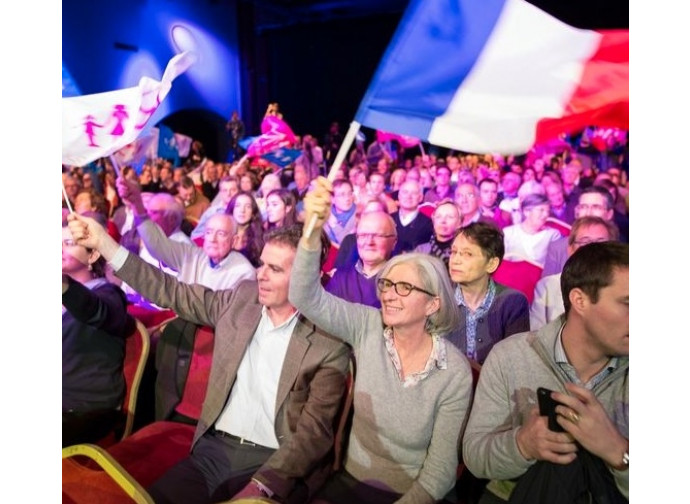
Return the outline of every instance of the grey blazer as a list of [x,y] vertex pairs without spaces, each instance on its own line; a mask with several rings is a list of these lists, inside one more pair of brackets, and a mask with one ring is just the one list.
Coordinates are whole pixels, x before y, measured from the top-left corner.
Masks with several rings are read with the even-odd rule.
[[[301,316],[291,336],[279,381],[276,402],[275,430],[280,447],[254,476],[282,497],[286,497],[298,480],[303,480],[311,494],[327,476],[331,465],[329,458],[334,442],[334,425],[342,400],[350,351],[347,345],[320,330]],[[213,356],[207,391],[192,446],[215,424],[226,403],[235,380],[241,360],[260,321],[262,306],[258,301],[257,281],[243,281],[234,289],[214,291],[199,285],[185,284],[149,265],[133,254],[130,254],[117,275],[147,298],[161,306],[172,308],[181,317],[197,324],[213,327],[215,332]]]

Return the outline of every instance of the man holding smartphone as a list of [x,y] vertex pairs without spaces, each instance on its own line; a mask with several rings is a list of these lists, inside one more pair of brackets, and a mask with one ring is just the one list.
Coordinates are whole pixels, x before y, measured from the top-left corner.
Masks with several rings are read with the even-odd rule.
[[[491,479],[479,504],[506,503],[522,477],[532,469],[550,464],[575,467],[577,462],[593,459],[612,492],[628,498],[628,457],[629,395],[628,391],[629,353],[629,272],[628,245],[616,241],[584,245],[568,259],[563,271],[561,282],[565,313],[538,331],[516,334],[500,342],[493,347],[482,368],[471,413],[463,442],[463,456],[468,469],[478,478]],[[537,406],[537,389],[541,387],[554,391],[548,395],[559,404],[555,406],[556,420],[564,432],[549,430],[547,416],[541,416]],[[540,481],[532,478],[530,484]]]

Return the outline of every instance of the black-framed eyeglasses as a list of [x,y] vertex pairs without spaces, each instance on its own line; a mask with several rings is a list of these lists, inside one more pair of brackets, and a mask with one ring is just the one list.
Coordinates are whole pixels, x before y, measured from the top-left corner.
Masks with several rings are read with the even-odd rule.
[[432,293],[407,282],[402,281],[398,282],[393,282],[385,278],[379,278],[377,281],[377,287],[379,291],[383,293],[389,291],[392,286],[398,295],[405,297],[409,295],[414,289],[433,297],[437,297]]

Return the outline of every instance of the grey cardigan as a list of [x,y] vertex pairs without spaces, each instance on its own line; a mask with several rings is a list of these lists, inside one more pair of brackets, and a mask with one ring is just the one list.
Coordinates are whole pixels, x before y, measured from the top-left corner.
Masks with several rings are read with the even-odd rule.
[[414,386],[405,389],[386,349],[380,310],[366,306],[345,301],[326,292],[319,281],[319,253],[306,250],[300,244],[292,270],[289,295],[290,302],[302,313],[320,327],[353,346],[356,362],[356,371],[354,391],[354,417],[344,464],[345,469],[359,481],[403,494],[400,503],[431,503],[442,498],[455,485],[459,444],[462,430],[469,412],[472,382],[471,370],[467,360],[453,345],[447,345],[447,368],[434,368],[429,375]]

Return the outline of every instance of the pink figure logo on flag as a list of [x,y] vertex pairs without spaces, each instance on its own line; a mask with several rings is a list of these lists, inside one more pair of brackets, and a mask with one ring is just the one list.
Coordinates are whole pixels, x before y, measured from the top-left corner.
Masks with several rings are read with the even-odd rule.
[[[151,117],[157,109],[161,103],[161,101],[158,93],[156,93],[155,103],[149,108],[145,108],[144,103],[139,107],[140,117],[143,117],[143,119],[138,121],[135,127],[138,131],[139,130],[143,129],[146,124]],[[143,98],[144,101],[151,93],[146,93]]]
[[63,150],[62,160],[64,164],[82,166],[96,159],[110,155],[119,149],[134,141],[154,114],[171,89],[173,80],[188,69],[197,59],[196,54],[186,51],[176,55],[170,60],[160,81],[147,77],[141,77],[138,86],[92,95],[63,98],[62,128]]
[[116,104],[113,111],[112,116],[115,119],[116,123],[110,134],[113,136],[121,136],[124,134],[125,130],[124,124],[125,120],[129,118],[129,114],[125,105],[120,104]]
[[95,143],[94,138],[96,135],[96,128],[103,128],[104,126],[95,122],[95,117],[91,115],[87,115],[84,119],[85,133],[89,140],[89,147],[98,147],[98,144]]

